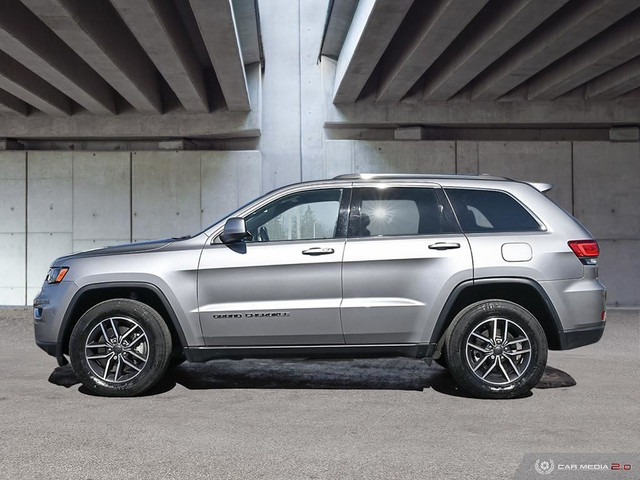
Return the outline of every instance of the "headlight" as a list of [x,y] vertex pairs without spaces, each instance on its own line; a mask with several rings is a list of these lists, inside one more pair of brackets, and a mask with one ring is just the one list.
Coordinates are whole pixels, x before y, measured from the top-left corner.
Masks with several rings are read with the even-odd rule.
[[58,283],[62,281],[66,275],[69,269],[68,267],[54,267],[49,270],[46,280],[47,284],[53,284]]

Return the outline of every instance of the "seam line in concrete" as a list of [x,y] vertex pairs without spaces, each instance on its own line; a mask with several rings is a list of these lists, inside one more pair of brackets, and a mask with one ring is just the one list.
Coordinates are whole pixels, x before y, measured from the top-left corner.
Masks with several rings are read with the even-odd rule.
[[24,300],[26,306],[27,302],[28,276],[28,220],[29,216],[28,211],[28,195],[29,191],[28,188],[29,172],[28,168],[29,152],[25,150],[25,218],[25,251],[24,264],[25,268],[24,283],[25,288],[24,293]]
[[131,150],[129,153],[130,168],[129,175],[129,193],[130,199],[129,197],[130,209],[129,213],[130,233],[130,237],[129,239],[130,243],[133,243],[133,158],[132,160],[133,153]]
[[458,141],[454,141],[454,148],[455,164],[454,162],[455,173],[457,174],[459,169],[458,168]]
[[575,216],[575,188],[574,167],[574,146],[575,142],[571,142],[571,211],[573,216]]
[[302,78],[302,61],[301,57],[302,53],[301,42],[301,6],[300,4],[301,0],[298,0],[298,66],[299,92],[299,165],[299,181],[303,181],[304,176],[303,171],[303,148],[302,144],[303,126],[302,86],[303,79]]

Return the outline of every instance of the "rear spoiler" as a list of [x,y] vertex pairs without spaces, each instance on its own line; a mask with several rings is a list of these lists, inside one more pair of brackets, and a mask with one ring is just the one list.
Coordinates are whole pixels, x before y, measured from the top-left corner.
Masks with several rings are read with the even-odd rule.
[[543,193],[548,191],[552,189],[554,185],[554,184],[549,183],[531,182],[524,182],[526,183],[539,191]]

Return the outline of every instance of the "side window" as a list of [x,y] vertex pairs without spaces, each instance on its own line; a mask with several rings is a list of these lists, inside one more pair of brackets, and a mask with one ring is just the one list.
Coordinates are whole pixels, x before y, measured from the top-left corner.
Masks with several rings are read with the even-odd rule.
[[353,215],[350,227],[350,236],[388,236],[457,233],[458,231],[449,208],[444,201],[440,201],[434,188],[397,187],[393,188],[359,188],[360,204],[359,215]]
[[329,190],[313,190],[289,195],[279,199],[265,206],[246,217],[247,228],[252,237],[250,241],[257,242],[335,238],[342,195],[342,189],[331,189]]
[[494,232],[516,232],[537,231],[541,230],[541,226],[519,202],[505,192],[487,190],[455,189],[445,189],[455,211],[463,231],[467,233]]

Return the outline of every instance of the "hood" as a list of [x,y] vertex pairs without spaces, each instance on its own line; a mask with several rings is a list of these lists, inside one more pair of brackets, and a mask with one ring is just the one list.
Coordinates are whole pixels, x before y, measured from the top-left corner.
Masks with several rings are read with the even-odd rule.
[[177,240],[175,239],[161,239],[157,240],[154,240],[142,242],[118,245],[84,251],[58,258],[53,262],[52,266],[61,266],[68,260],[93,257],[113,255],[138,253],[162,249]]

